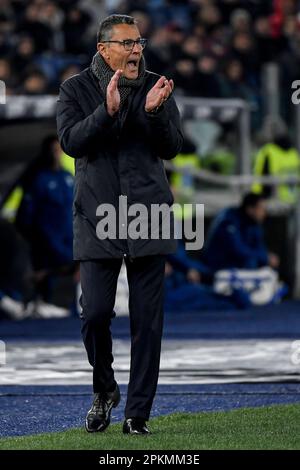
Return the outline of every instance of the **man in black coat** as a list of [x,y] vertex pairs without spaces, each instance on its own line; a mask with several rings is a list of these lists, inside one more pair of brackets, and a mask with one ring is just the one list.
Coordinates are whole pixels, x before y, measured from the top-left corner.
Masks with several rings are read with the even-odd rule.
[[[150,216],[151,209],[163,205],[171,207],[173,199],[166,177],[162,159],[172,159],[180,150],[183,141],[179,113],[172,95],[174,82],[146,70],[142,53],[147,41],[141,37],[134,18],[123,15],[111,15],[100,24],[97,40],[97,52],[89,68],[65,81],[61,86],[57,112],[57,123],[59,140],[65,152],[75,158],[76,170],[73,211],[74,215],[74,259],[80,261],[80,270],[82,290],[82,334],[89,361],[93,368],[94,401],[86,420],[86,428],[88,432],[102,431],[109,425],[111,409],[119,404],[120,398],[119,388],[114,378],[111,331],[110,326],[114,306],[118,275],[124,258],[126,264],[129,287],[129,301],[131,336],[131,365],[123,432],[131,434],[145,434],[149,432],[146,423],[149,417],[158,379],[163,318],[163,289],[165,256],[175,251],[176,245],[174,238],[172,213],[169,217],[164,213],[154,225]],[[136,222],[133,216],[141,207],[146,210],[140,218],[140,230],[137,236],[129,231],[128,222]],[[111,220],[103,218],[111,207],[115,212],[119,230],[117,236]],[[163,226],[170,224],[170,236],[164,235]],[[109,225],[108,232],[104,230],[103,220]]]

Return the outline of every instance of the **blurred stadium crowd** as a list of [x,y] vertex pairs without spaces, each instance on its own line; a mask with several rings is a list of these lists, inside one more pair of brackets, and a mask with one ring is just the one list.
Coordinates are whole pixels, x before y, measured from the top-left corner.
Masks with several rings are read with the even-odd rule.
[[[141,35],[149,40],[144,52],[148,69],[174,79],[177,95],[210,98],[241,98],[251,103],[256,113],[252,128],[257,131],[262,127],[264,114],[263,66],[268,63],[276,63],[280,73],[281,115],[287,125],[264,141],[254,161],[253,170],[256,175],[276,175],[299,174],[300,164],[299,152],[293,147],[287,128],[292,121],[291,104],[291,83],[297,79],[300,62],[300,0],[294,0],[122,0],[0,0],[0,80],[5,82],[8,95],[57,95],[60,83],[89,65],[96,50],[96,37],[99,21],[109,14],[116,13],[133,15],[137,19]],[[33,315],[48,316],[47,303],[43,304],[44,311],[38,315],[28,300],[37,295],[45,302],[53,301],[53,279],[58,276],[71,275],[74,285],[79,282],[78,269],[72,262],[72,233],[71,222],[74,167],[68,156],[63,153],[55,136],[49,136],[43,142],[37,166],[30,166],[17,183],[22,185],[22,198],[14,209],[17,213],[16,226],[31,248],[30,254],[20,267],[18,251],[19,242],[12,243],[11,226],[2,220],[2,232],[11,243],[17,267],[11,266],[11,276],[5,268],[0,275],[0,307],[15,319]],[[250,189],[257,194],[246,197],[238,208],[223,208],[209,232],[205,256],[200,260],[191,259],[181,245],[176,255],[169,257],[166,272],[167,300],[170,310],[184,308],[230,308],[234,305],[241,309],[253,301],[240,296],[239,289],[230,287],[232,282],[249,283],[248,274],[242,273],[238,281],[224,276],[217,279],[218,285],[212,291],[213,275],[223,269],[259,269],[267,267],[277,271],[281,259],[268,250],[263,240],[262,224],[267,214],[261,195],[268,197],[275,195],[271,187],[256,184]],[[211,159],[200,151],[187,131],[183,148],[173,163],[179,167],[205,168],[228,175],[235,171],[236,153],[217,148],[217,139],[213,144],[213,155]],[[181,203],[187,195],[192,200],[198,187],[190,175],[173,172],[169,178],[176,200]],[[256,282],[267,278],[267,299],[283,296],[285,292],[273,271],[261,271]],[[297,196],[294,188],[282,183],[277,189],[278,200],[288,204],[295,204]],[[27,285],[25,289],[14,281],[23,278],[26,270]],[[231,127],[222,124],[219,135],[224,141],[225,131]],[[264,304],[265,292],[262,288],[262,298],[252,303]],[[56,311],[57,316],[64,316],[66,311]],[[229,256],[221,262],[223,252]],[[235,232],[225,232],[229,226]],[[3,254],[10,253],[5,247]],[[49,314],[53,316],[53,305]],[[38,212],[42,202],[43,210]]]
[[238,97],[250,100],[261,106],[261,69],[264,63],[274,61],[280,64],[282,72],[282,83],[289,85],[297,76],[300,57],[300,3],[296,0],[185,0],[136,0],[132,1],[102,0],[0,0],[0,79],[6,82],[8,94],[56,94],[60,82],[90,63],[91,58],[95,51],[95,38],[99,21],[105,14],[118,12],[133,15],[138,19],[141,35],[149,39],[145,54],[147,66],[150,70],[173,77],[178,91],[189,96],[216,97]]

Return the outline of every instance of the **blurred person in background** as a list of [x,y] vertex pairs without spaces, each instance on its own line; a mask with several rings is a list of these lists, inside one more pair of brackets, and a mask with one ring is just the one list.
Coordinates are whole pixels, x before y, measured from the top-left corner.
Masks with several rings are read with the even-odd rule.
[[230,23],[233,33],[242,32],[251,33],[252,25],[252,20],[251,16],[247,10],[243,9],[235,9],[232,13],[230,17]]
[[221,97],[221,89],[219,77],[217,73],[217,62],[214,56],[209,53],[205,53],[199,58],[197,62],[197,66],[195,76],[195,95],[200,96],[206,98],[216,98]]
[[29,68],[29,66],[33,64],[35,59],[35,49],[34,42],[31,36],[25,35],[21,35],[18,39],[15,49],[11,52],[11,58],[14,68],[14,72],[18,78],[23,74],[25,69]]
[[244,196],[241,206],[223,209],[216,217],[209,229],[205,244],[203,255],[203,262],[214,272],[223,269],[233,268],[248,269],[256,269],[263,266],[269,266],[276,269],[279,267],[279,260],[278,256],[272,253],[268,253],[264,240],[262,224],[266,217],[266,205],[264,197],[257,194],[249,193]]
[[[271,175],[275,177],[286,176],[295,176],[300,175],[300,155],[296,148],[292,145],[291,140],[287,132],[277,135],[272,142],[267,143],[261,147],[256,156],[254,167],[254,175],[263,176]],[[252,191],[258,194],[262,194],[265,198],[276,197],[281,201],[290,204],[296,203],[299,191],[297,185],[285,183],[276,186],[266,185],[268,184],[255,183],[252,188]]]
[[147,49],[144,54],[147,67],[151,70],[156,73],[161,73],[166,70],[169,65],[171,54],[169,48],[169,44],[170,40],[169,33],[167,29],[163,27],[159,28],[153,30],[151,37],[151,42],[147,45]]
[[26,303],[29,301],[33,294],[33,274],[28,244],[24,240],[17,231],[14,225],[1,217],[0,220],[0,319],[4,318],[14,320],[21,320],[26,317],[25,310]]
[[35,273],[32,264],[31,254],[29,245],[17,230],[15,225],[4,218],[0,218],[0,319],[19,321],[29,318],[60,318],[70,315],[67,309],[43,302],[36,298],[37,288],[41,273]]
[[[102,2],[83,0],[77,2],[49,0],[32,0],[28,2],[3,2],[0,6],[0,45],[1,57],[9,59],[13,73],[7,88],[9,94],[19,91],[25,69],[33,65],[38,65],[45,74],[49,82],[51,93],[57,93],[60,70],[72,61],[72,54],[76,54],[79,66],[83,68],[88,64],[93,52],[93,37],[97,26],[95,12],[102,12],[106,9],[123,11],[127,14],[134,11],[140,21],[141,29],[149,35],[149,46],[145,54],[146,64],[149,69],[159,73],[171,73],[170,65],[179,62],[178,67],[190,78],[182,89],[185,94],[210,97],[219,96],[217,84],[215,94],[211,90],[214,86],[207,87],[207,77],[195,87],[190,84],[194,81],[189,72],[191,67],[186,60],[193,60],[195,67],[200,55],[212,55],[217,61],[217,65],[211,78],[214,82],[222,80],[224,62],[235,59],[241,63],[243,71],[243,85],[250,89],[257,109],[256,114],[262,115],[263,94],[261,88],[261,74],[262,66],[271,60],[279,64],[281,75],[281,115],[290,123],[293,115],[293,107],[289,105],[291,82],[297,78],[299,57],[299,22],[297,18],[297,1],[255,2],[196,0],[123,1],[113,0]],[[231,86],[226,88],[225,97],[233,97],[237,94]],[[255,117],[255,129],[261,124],[261,118]],[[208,73],[205,66],[204,75]],[[25,86],[23,93],[28,92]]]
[[169,61],[176,60],[176,58],[181,56],[181,48],[185,38],[186,34],[182,27],[175,22],[172,22],[165,26],[167,33],[167,44],[166,44],[169,55]]
[[5,58],[0,58],[0,80],[4,82],[7,88],[12,89],[16,86],[17,82],[15,75],[14,76],[11,64],[11,61]]
[[8,36],[5,32],[0,30],[0,56],[3,57],[9,54],[11,48],[10,43]]
[[200,40],[196,36],[192,35],[187,37],[186,37],[181,47],[183,56],[194,61],[194,63],[196,63],[198,59],[203,52],[203,46]]
[[228,296],[216,293],[211,285],[213,274],[209,268],[202,262],[191,258],[185,250],[184,244],[181,240],[178,244],[178,248],[175,254],[167,256],[165,275],[165,311],[172,313],[200,312],[210,310],[226,310],[238,308],[238,309],[247,307],[251,304],[246,297],[237,288]]
[[253,98],[253,94],[250,88],[245,84],[244,77],[244,71],[242,65],[239,61],[235,59],[231,59],[226,62],[224,68],[224,72],[223,76],[221,80],[221,91],[222,97],[227,98],[239,98],[244,99],[250,102]]
[[196,16],[197,22],[203,25],[205,29],[207,35],[213,32],[222,22],[222,16],[221,11],[215,3],[216,2],[206,1],[201,4]]
[[25,34],[33,38],[36,53],[40,53],[50,51],[52,47],[53,34],[51,29],[43,20],[41,16],[42,10],[37,4],[33,2],[29,2],[26,7],[24,15],[21,19],[16,29],[17,33]]
[[88,42],[88,37],[87,33],[91,22],[91,18],[87,11],[82,10],[79,6],[75,4],[68,10],[62,26],[62,30],[64,35],[64,39],[66,52],[76,55],[77,54],[81,54],[85,52]]
[[256,37],[257,51],[259,55],[260,60],[261,64],[271,62],[277,59],[287,46],[287,42],[284,36],[273,37],[272,32],[271,22],[269,17],[258,17],[254,23],[253,27],[255,36]]
[[50,28],[52,35],[52,42],[51,46],[52,51],[63,52],[65,48],[63,30],[64,13],[55,1],[47,0],[43,0],[38,3],[41,3],[40,7],[41,11],[40,15],[40,19],[44,24]]
[[20,86],[18,90],[18,94],[25,95],[43,95],[47,94],[51,91],[48,86],[48,81],[46,76],[39,68],[33,67],[35,68],[31,68],[25,72],[25,76],[23,82]]
[[204,248],[202,260],[211,271],[213,275],[213,289],[215,293],[227,296],[238,294],[239,302],[241,298],[246,305],[263,305],[278,302],[286,295],[288,288],[279,280],[278,271],[280,260],[276,254],[268,252],[264,239],[264,234],[262,225],[266,217],[266,204],[263,196],[248,192],[244,197],[240,206],[224,209],[220,212],[210,226]]
[[60,78],[59,82],[61,83],[68,79],[69,78],[79,73],[80,73],[81,70],[79,66],[75,64],[70,64],[62,69],[60,73]]
[[73,176],[61,167],[62,151],[56,136],[48,136],[43,142],[37,167],[27,177],[23,183],[24,195],[16,217],[16,225],[19,231],[28,242],[30,247],[33,266],[36,273],[37,285],[37,290],[43,301],[47,302],[52,301],[55,273],[72,271],[74,265],[73,261],[72,244],[73,235],[72,224]]
[[255,39],[250,33],[242,32],[238,32],[233,36],[231,52],[231,55],[241,63],[245,72],[245,76],[246,82],[249,86],[258,86],[260,76],[259,75],[261,63],[260,64],[259,53],[255,43]]
[[134,17],[139,25],[139,27],[140,33],[142,37],[147,37],[151,34],[153,24],[152,26],[150,15],[149,15],[144,11],[138,10],[134,10],[130,12],[130,16]]
[[190,59],[184,56],[178,59],[168,71],[167,69],[167,73],[174,77],[174,82],[176,79],[177,88],[177,92],[188,96],[193,95],[197,95],[197,90],[198,92],[197,86],[195,82],[195,75],[196,71],[194,62]]

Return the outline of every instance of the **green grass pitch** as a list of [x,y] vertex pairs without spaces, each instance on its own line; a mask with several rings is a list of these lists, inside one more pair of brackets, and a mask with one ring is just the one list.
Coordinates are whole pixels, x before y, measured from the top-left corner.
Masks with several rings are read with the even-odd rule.
[[193,450],[216,449],[300,449],[300,404],[293,405],[277,405],[259,408],[246,408],[223,412],[206,412],[195,414],[176,414],[150,419],[149,424],[152,434],[148,436],[130,436],[122,434],[121,424],[113,424],[103,433],[88,434],[84,429],[73,429],[63,432],[18,437],[0,438],[0,450],[18,449],[33,450],[41,449],[46,450],[74,449],[115,450],[130,450],[134,449],[147,450]]

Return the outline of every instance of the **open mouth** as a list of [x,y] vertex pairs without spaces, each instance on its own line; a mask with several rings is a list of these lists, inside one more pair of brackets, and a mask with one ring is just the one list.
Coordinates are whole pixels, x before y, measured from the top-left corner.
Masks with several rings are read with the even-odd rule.
[[132,59],[127,62],[127,66],[130,71],[136,71],[138,69],[138,65],[139,61],[136,59]]

